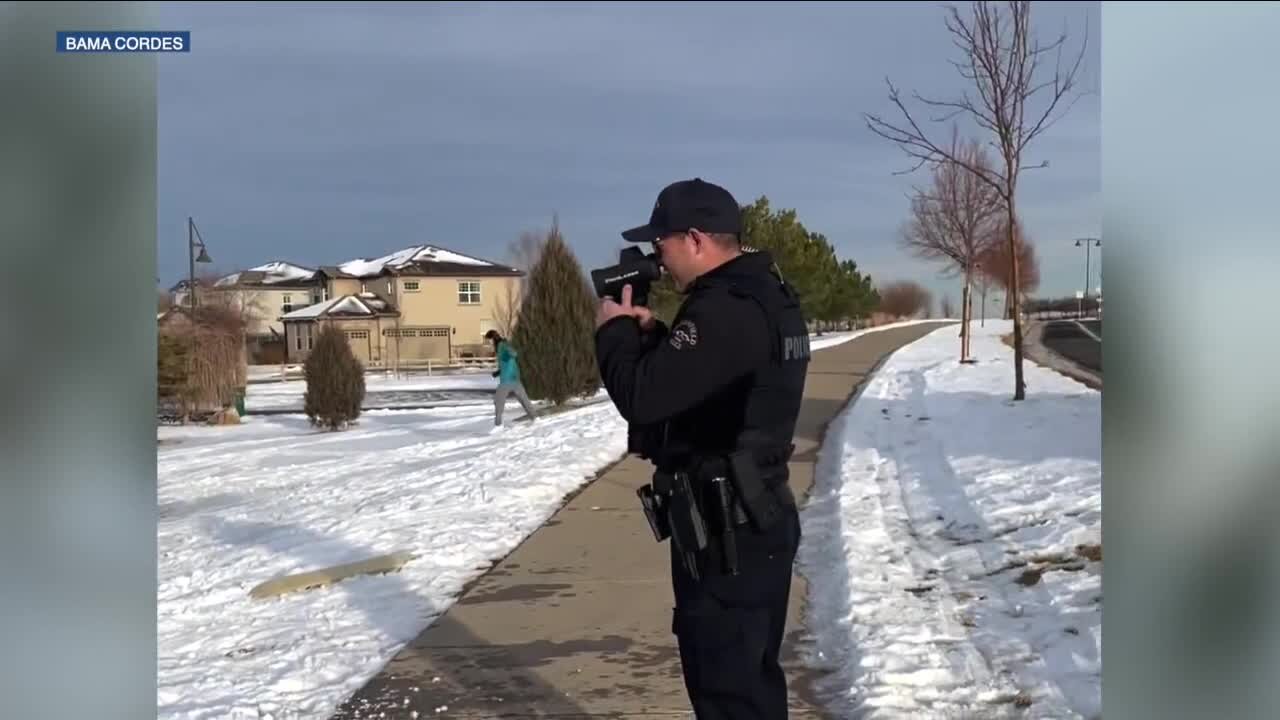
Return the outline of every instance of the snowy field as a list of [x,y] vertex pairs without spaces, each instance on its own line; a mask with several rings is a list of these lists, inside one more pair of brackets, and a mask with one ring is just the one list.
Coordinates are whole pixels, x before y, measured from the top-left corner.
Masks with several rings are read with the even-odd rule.
[[[399,378],[383,373],[366,374],[366,406],[385,402],[391,405],[448,402],[447,391],[493,391],[498,382],[488,371],[444,375],[404,374]],[[246,389],[245,406],[248,413],[286,410],[302,412],[307,381],[298,379],[275,382],[251,383]],[[491,398],[478,398],[479,402],[491,404]]]
[[[568,495],[625,451],[625,424],[601,392],[595,404],[539,419],[534,425],[516,421],[525,413],[513,399],[506,408],[507,429],[492,435],[492,399],[483,395],[459,407],[366,412],[356,427],[338,434],[314,430],[301,415],[247,416],[242,426],[164,426],[157,429],[159,485],[158,690],[159,717],[173,720],[325,718],[454,601],[465,585],[518,545],[552,515]],[[418,554],[397,574],[352,579],[327,588],[253,601],[248,591],[262,581],[402,550]],[[497,381],[486,372],[450,376],[368,377],[369,392],[427,392],[463,388],[491,390]],[[306,383],[295,381],[249,386],[249,408],[300,406]],[[828,333],[810,343],[816,351],[884,327],[847,333]]]
[[1093,718],[1101,714],[1101,569],[1100,554],[1101,532],[1101,395],[1052,371],[1025,362],[1026,400],[1013,403],[1012,351],[998,337],[1013,330],[1011,321],[989,322],[974,332],[972,350],[978,364],[959,366],[957,327],[943,328],[896,352],[869,382],[857,402],[833,421],[817,467],[817,484],[803,517],[805,535],[798,563],[811,584],[808,625],[816,640],[812,664],[829,672],[819,690],[837,700],[838,717],[897,718]]
[[[492,435],[492,401],[474,406],[423,411],[374,411],[363,415],[358,427],[337,434],[313,430],[302,416],[248,417],[241,427],[159,427],[158,703],[160,719],[324,718],[452,603],[466,584],[515,547],[555,512],[566,496],[625,451],[625,424],[608,401],[526,423],[512,422],[525,414],[514,401],[507,405],[508,428]],[[399,551],[418,553],[399,573],[353,579],[331,587],[265,600],[250,600],[249,589],[265,580]]]

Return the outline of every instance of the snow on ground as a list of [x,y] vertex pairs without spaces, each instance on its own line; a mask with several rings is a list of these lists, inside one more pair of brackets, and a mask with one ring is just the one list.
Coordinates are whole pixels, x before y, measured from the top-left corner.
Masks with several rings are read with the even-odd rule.
[[[1101,564],[1077,556],[1077,546],[1101,543],[1101,394],[1047,369],[1025,362],[1026,400],[1014,404],[1012,350],[998,339],[1013,323],[999,320],[974,329],[972,349],[977,365],[959,365],[957,327],[942,328],[893,354],[867,385],[857,401],[834,421],[821,454],[813,496],[803,514],[805,536],[798,561],[810,584],[808,625],[815,637],[813,665],[829,671],[819,690],[835,698],[838,717],[1015,717],[1092,718],[1101,714]],[[1026,570],[1048,566],[1036,583],[1023,585]],[[1014,699],[1032,704],[1017,709]]]
[[810,351],[815,351],[839,345],[862,335],[894,328],[926,323],[950,322],[946,320],[935,320],[908,320],[852,331],[827,332],[820,336],[814,334],[810,334]]
[[[554,513],[568,494],[625,451],[625,424],[605,397],[603,402],[540,418],[534,425],[514,421],[525,414],[513,400],[506,409],[507,428],[492,435],[492,402],[432,411],[368,411],[355,428],[335,433],[313,430],[303,416],[248,417],[241,427],[159,427],[158,717],[189,720],[282,717],[324,718],[385,665],[403,645],[447,609],[466,584],[515,547]],[[418,555],[398,573],[350,579],[333,586],[265,600],[250,600],[249,589],[267,579],[407,550]]]
[[[481,395],[462,406],[427,410],[366,411],[357,427],[336,434],[312,429],[301,415],[253,416],[253,410],[301,407],[304,380],[249,385],[244,425],[227,427],[159,427],[158,717],[187,720],[326,716],[384,666],[397,651],[446,610],[465,586],[540,526],[568,495],[625,451],[625,424],[602,392],[592,405],[539,419],[534,427],[520,421],[492,436],[492,398]],[[262,601],[250,600],[248,590],[266,580],[407,549],[418,556],[396,574],[351,579],[333,586]],[[497,383],[488,370],[446,375],[366,376],[368,393],[402,393],[492,389]],[[815,338],[814,348],[827,347],[879,328]],[[524,414],[513,399],[505,412],[509,423]]]
[[[375,398],[396,393],[406,397],[420,396],[425,401],[431,400],[431,394],[452,390],[475,391],[496,389],[498,380],[491,375],[491,369],[445,375],[405,374],[398,378],[388,373],[370,373],[366,375],[366,404],[370,404]],[[252,383],[246,389],[245,403],[247,412],[290,409],[301,412],[306,388],[306,380],[298,379],[275,382]],[[491,408],[491,398],[482,398],[481,402]]]

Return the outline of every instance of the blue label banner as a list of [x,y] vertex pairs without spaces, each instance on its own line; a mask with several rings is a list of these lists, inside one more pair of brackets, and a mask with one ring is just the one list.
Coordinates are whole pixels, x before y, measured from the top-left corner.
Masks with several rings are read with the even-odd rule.
[[190,31],[58,31],[57,36],[57,52],[88,53],[153,53],[190,52]]

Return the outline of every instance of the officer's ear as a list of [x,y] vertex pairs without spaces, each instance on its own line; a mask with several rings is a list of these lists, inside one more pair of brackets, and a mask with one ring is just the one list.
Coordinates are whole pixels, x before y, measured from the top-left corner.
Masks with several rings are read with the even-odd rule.
[[700,253],[711,240],[707,234],[696,228],[690,228],[688,234],[694,242],[696,252]]

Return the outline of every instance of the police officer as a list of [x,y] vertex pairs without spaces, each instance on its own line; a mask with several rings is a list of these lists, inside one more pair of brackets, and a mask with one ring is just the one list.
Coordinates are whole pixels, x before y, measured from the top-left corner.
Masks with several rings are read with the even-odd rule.
[[686,688],[698,720],[777,720],[787,717],[787,685],[780,661],[793,564],[801,533],[787,468],[809,360],[808,331],[794,291],[783,281],[769,253],[743,251],[741,207],[727,190],[699,179],[673,183],[660,192],[648,223],[621,233],[626,241],[649,244],[685,299],[668,329],[646,307],[632,306],[630,288],[624,289],[620,303],[606,298],[599,308],[595,338],[599,369],[608,394],[629,425],[629,448],[655,465],[653,482],[641,491],[658,539],[670,538],[675,604],[672,627],[678,643]]

